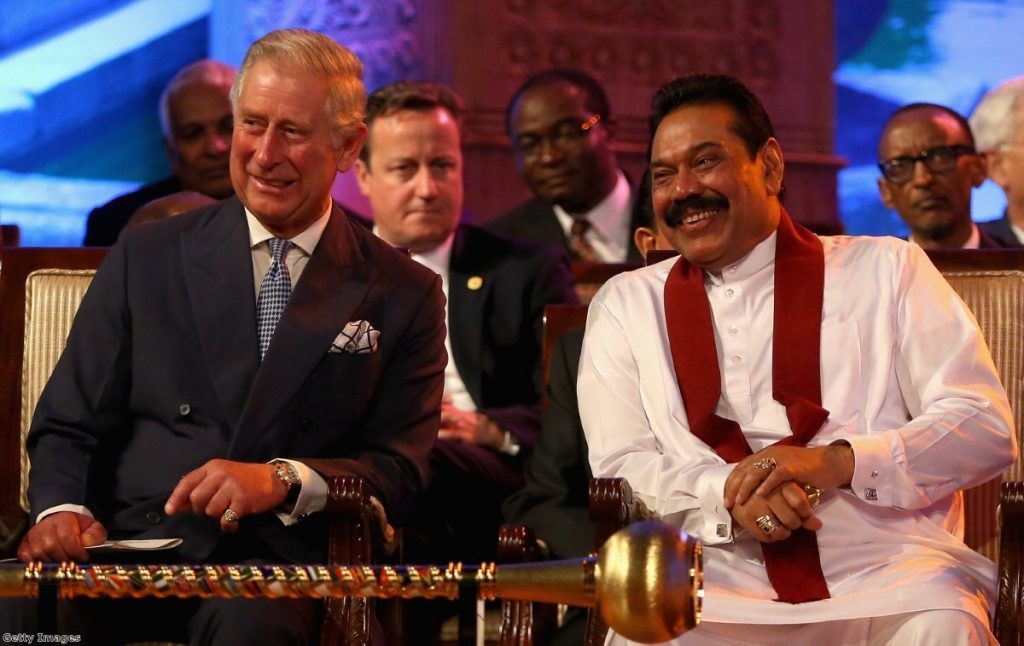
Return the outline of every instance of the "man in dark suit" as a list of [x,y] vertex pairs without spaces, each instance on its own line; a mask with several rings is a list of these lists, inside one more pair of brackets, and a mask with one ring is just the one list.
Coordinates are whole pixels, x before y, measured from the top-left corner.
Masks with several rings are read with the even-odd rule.
[[[81,307],[65,351],[38,405],[28,442],[32,465],[29,493],[35,523],[18,549],[21,560],[87,560],[85,548],[109,537],[181,537],[177,556],[189,562],[321,562],[326,558],[325,477],[349,474],[364,476],[392,518],[407,515],[422,487],[438,421],[445,363],[441,280],[353,223],[330,199],[335,174],[350,168],[365,138],[361,65],[354,55],[325,36],[298,29],[269,33],[250,48],[232,93],[235,117],[230,173],[238,197],[166,220],[128,230],[101,267]],[[112,602],[84,613],[110,644],[114,628],[146,629],[161,622],[194,643],[306,643],[316,636],[321,603],[307,600],[235,600],[206,600],[183,609],[163,601],[155,615],[130,612]],[[155,638],[135,631],[125,638]]]
[[471,562],[480,557],[493,557],[502,500],[521,485],[521,463],[532,446],[540,424],[540,343],[543,309],[548,303],[575,302],[566,255],[559,250],[515,242],[458,221],[463,198],[460,122],[462,101],[449,89],[430,83],[396,83],[375,91],[367,106],[368,141],[356,166],[357,179],[372,208],[376,233],[387,242],[410,250],[413,258],[442,275],[448,300],[448,341],[450,349],[438,442],[431,458],[431,482],[416,519],[445,533],[446,540],[432,540],[434,558],[454,558]]
[[[528,526],[542,544],[551,559],[566,559],[586,556],[595,550],[594,528],[590,519],[588,493],[589,483],[592,477],[587,444],[580,418],[576,387],[578,368],[585,328],[580,327],[568,331],[558,338],[551,353],[548,382],[545,389],[547,400],[541,432],[524,470],[525,487],[510,496],[503,505],[503,516],[508,523]],[[660,232],[650,206],[650,174],[645,173],[638,191],[631,220],[639,223],[632,238],[639,256],[645,257],[651,249],[671,249],[671,245]],[[583,643],[587,615],[581,608],[570,608],[558,630],[547,643],[553,646],[569,646]]]
[[159,113],[163,144],[171,167],[172,176],[143,186],[92,210],[87,217],[84,246],[111,246],[136,210],[151,201],[181,191],[193,191],[218,199],[226,198],[233,192],[229,170],[229,156],[232,133],[232,114],[229,93],[236,71],[226,64],[211,60],[201,60],[187,66],[174,75],[160,96]]
[[516,155],[516,162],[524,180],[534,194],[533,198],[489,223],[490,229],[507,236],[566,247],[573,260],[612,262],[642,259],[630,243],[632,232],[638,225],[630,219],[632,198],[629,182],[618,166],[611,142],[614,131],[614,123],[605,91],[597,81],[581,71],[554,69],[530,77],[513,95],[506,112],[506,124]]
[[984,160],[976,153],[973,136],[966,118],[948,107],[926,103],[916,103],[902,107],[892,115],[883,130],[879,143],[879,164],[881,175],[878,180],[879,191],[885,205],[897,211],[910,230],[909,239],[924,248],[992,248],[1004,246],[980,230],[971,218],[971,191],[985,180]]
[[986,94],[970,115],[970,123],[979,152],[985,157],[988,177],[1002,189],[1008,203],[1002,217],[978,225],[982,231],[1007,246],[1021,246],[1024,242],[1024,76],[1008,80]]

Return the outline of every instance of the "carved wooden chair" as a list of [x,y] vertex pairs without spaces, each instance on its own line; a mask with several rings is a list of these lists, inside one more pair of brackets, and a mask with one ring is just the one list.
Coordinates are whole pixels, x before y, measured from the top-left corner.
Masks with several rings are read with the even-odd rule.
[[[99,264],[107,253],[105,248],[5,248],[0,251],[0,348],[0,473],[0,538],[5,557],[12,554],[28,521],[27,478],[29,464],[23,447],[35,404],[62,351],[75,314]],[[368,485],[358,477],[331,477],[325,513],[332,514],[328,560],[332,564],[368,565],[380,559],[393,543],[382,507],[371,497]],[[370,642],[372,599],[331,599],[326,602],[321,644],[366,644]],[[399,628],[387,620],[382,625],[387,643],[396,643]]]

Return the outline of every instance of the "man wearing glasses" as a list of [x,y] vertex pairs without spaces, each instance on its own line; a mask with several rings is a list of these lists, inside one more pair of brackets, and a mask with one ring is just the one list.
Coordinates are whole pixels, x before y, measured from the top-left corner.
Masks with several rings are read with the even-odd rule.
[[970,117],[970,123],[977,140],[977,148],[985,158],[989,178],[1002,188],[1006,196],[1007,206],[1002,218],[979,224],[980,230],[1008,246],[1019,246],[1024,244],[1024,77],[1017,77],[1006,82],[987,93]]
[[981,231],[971,219],[971,191],[985,180],[984,160],[976,153],[973,135],[966,119],[955,111],[937,104],[914,103],[898,109],[886,124],[879,142],[879,165],[882,175],[878,180],[881,197],[886,206],[897,211],[910,230],[909,239],[924,248],[989,248],[1005,246]]
[[618,166],[611,144],[613,124],[606,92],[596,80],[579,70],[554,70],[542,71],[528,79],[514,94],[506,114],[506,125],[515,150],[517,166],[535,197],[493,221],[489,228],[507,236],[562,246],[568,249],[573,260],[616,262],[640,258],[631,242],[632,231],[638,226],[631,219],[632,192],[628,181]]

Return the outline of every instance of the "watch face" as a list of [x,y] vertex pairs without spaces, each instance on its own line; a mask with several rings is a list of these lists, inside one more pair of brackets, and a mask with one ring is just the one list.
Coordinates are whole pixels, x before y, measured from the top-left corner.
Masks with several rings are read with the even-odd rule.
[[298,474],[296,469],[290,464],[285,462],[275,462],[274,464],[278,478],[287,485],[289,489],[301,485],[301,479]]

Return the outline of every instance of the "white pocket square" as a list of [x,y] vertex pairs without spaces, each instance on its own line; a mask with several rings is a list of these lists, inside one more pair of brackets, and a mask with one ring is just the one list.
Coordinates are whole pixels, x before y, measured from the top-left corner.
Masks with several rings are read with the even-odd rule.
[[331,353],[346,353],[359,354],[376,352],[378,348],[378,340],[381,332],[375,328],[367,321],[360,320],[347,323],[341,333],[336,337],[329,351]]

